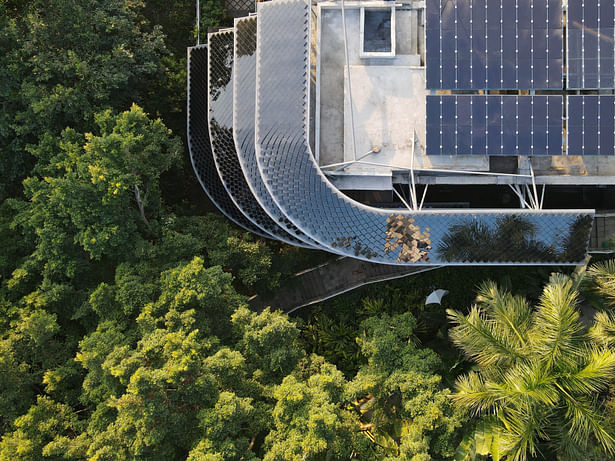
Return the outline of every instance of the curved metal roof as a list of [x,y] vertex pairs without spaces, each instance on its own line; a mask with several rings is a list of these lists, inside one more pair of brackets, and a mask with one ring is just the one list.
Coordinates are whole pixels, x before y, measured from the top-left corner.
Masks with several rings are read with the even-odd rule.
[[190,158],[197,177],[207,196],[224,215],[237,225],[248,231],[264,237],[270,237],[251,222],[235,205],[222,183],[214,162],[209,136],[208,123],[207,86],[208,60],[208,52],[206,44],[188,48],[187,103],[187,135]]
[[242,211],[245,216],[266,235],[272,238],[297,245],[303,245],[302,241],[292,236],[271,219],[256,200],[245,179],[238,159],[233,136],[233,79],[234,33],[231,29],[223,32],[209,34],[208,39],[209,44],[208,69],[208,110],[209,129],[213,158],[222,183],[237,208]]
[[265,212],[287,233],[295,239],[296,245],[304,246],[310,248],[317,248],[318,244],[301,232],[291,223],[277,206],[268,192],[260,174],[256,158],[254,139],[255,116],[256,40],[257,20],[256,15],[235,20],[235,41],[233,65],[234,85],[233,112],[233,131],[237,156],[247,183],[254,197]]

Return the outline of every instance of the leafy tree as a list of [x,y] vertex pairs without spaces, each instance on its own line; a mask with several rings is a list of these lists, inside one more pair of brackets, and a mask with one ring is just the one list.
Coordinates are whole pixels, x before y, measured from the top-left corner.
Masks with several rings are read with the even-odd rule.
[[151,121],[141,109],[133,105],[132,109],[114,117],[109,110],[96,116],[100,135],[88,134],[83,136],[70,129],[65,130],[59,142],[50,138],[36,150],[38,156],[46,156],[52,164],[39,168],[43,178],[32,177],[25,181],[26,194],[30,202],[21,206],[18,218],[24,231],[36,236],[36,249],[19,270],[24,273],[40,270],[44,279],[52,283],[73,279],[78,274],[86,281],[96,274],[90,262],[104,258],[123,259],[145,245],[147,236],[152,234],[159,218],[161,201],[159,185],[160,175],[174,164],[179,151],[179,145],[160,121]]
[[255,441],[253,437],[256,428],[263,418],[259,418],[259,412],[253,405],[252,398],[242,398],[230,392],[221,392],[213,408],[202,410],[199,414],[200,426],[204,432],[204,436],[195,449],[191,451],[188,459],[198,459],[204,457],[213,452],[219,455],[225,460],[253,460],[257,459],[252,449]]
[[42,383],[44,371],[57,366],[68,358],[65,349],[55,336],[60,328],[56,320],[56,316],[41,309],[28,310],[23,308],[16,311],[16,319],[11,322],[10,327],[0,338],[0,430],[5,431],[16,416],[27,410],[35,395],[38,386]]
[[576,308],[579,295],[574,282],[568,277],[556,274],[545,287],[537,308],[533,309],[525,299],[500,290],[492,283],[484,284],[479,291],[476,303],[467,316],[452,310],[447,311],[455,326],[451,331],[451,339],[470,358],[476,362],[478,369],[459,378],[453,398],[457,404],[488,420],[502,435],[499,442],[499,451],[512,459],[526,459],[528,455],[536,456],[544,446],[566,459],[580,459],[587,451],[592,440],[596,440],[608,454],[615,452],[615,440],[605,424],[605,414],[601,406],[603,400],[600,396],[615,376],[615,353],[592,340],[586,331]]
[[214,374],[207,372],[205,361],[218,342],[210,333],[225,324],[220,318],[229,317],[232,306],[241,300],[230,286],[230,276],[216,267],[205,269],[202,260],[196,258],[191,262],[160,274],[160,294],[157,300],[144,306],[138,320],[139,331],[135,347],[118,333],[113,324],[104,325],[82,345],[82,351],[77,357],[88,370],[84,385],[91,400],[107,399],[98,405],[115,410],[107,415],[108,423],[105,429],[94,434],[88,453],[96,459],[122,459],[129,456],[138,459],[178,459],[187,455],[188,448],[198,436],[199,411],[216,405],[219,391]]
[[[123,0],[59,0],[43,1],[38,0],[24,3],[2,2],[1,41],[3,61],[1,78],[8,86],[2,85],[7,109],[0,120],[0,146],[5,154],[0,165],[0,170],[9,172],[0,185],[0,200],[15,192],[19,183],[28,174],[34,160],[26,152],[47,136],[57,137],[67,125],[83,132],[94,128],[94,114],[108,108],[125,110],[133,101],[142,104],[153,99],[150,92],[155,90],[165,78],[165,70],[161,60],[166,53],[163,36],[159,27],[148,27],[141,13],[143,3]],[[45,161],[39,157],[38,163]]]
[[0,444],[0,461],[39,461],[78,459],[83,459],[87,445],[87,440],[84,436],[73,437],[82,430],[83,424],[74,410],[68,406],[54,401],[46,397],[39,397],[36,404],[30,408],[26,414],[16,419],[15,424],[16,430],[3,438]]
[[362,353],[367,359],[367,364],[362,367],[348,387],[348,393],[364,422],[363,430],[378,445],[382,447],[391,459],[423,460],[451,458],[459,439],[459,428],[463,421],[463,415],[452,407],[448,397],[449,391],[441,388],[441,377],[433,372],[442,366],[439,358],[432,350],[418,348],[412,331],[416,328],[416,319],[408,312],[392,317],[386,314],[372,317],[363,322],[364,335],[358,339]]
[[274,428],[266,438],[267,450],[263,461],[290,461],[336,459],[350,459],[359,455],[369,455],[370,449],[368,440],[362,437],[357,429],[359,421],[356,415],[343,409],[338,402],[342,401],[346,382],[341,372],[317,357],[312,357],[314,363],[307,366],[311,373],[309,377],[293,375],[287,376],[274,391],[276,403],[272,413]]
[[303,354],[298,342],[299,332],[296,326],[289,321],[287,317],[278,312],[270,312],[268,308],[259,314],[250,311],[246,308],[240,308],[232,315],[232,321],[238,337],[237,348],[247,360],[254,377],[265,383],[273,383],[278,382],[292,371]]

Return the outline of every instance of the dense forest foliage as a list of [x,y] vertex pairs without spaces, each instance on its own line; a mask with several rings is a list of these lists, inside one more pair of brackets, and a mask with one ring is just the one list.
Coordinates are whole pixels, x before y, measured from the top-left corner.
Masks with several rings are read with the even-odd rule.
[[[193,1],[129,0],[0,0],[0,399],[0,461],[67,460],[191,460],[473,460],[500,459],[611,459],[614,451],[615,317],[615,265],[607,261],[584,274],[550,275],[548,269],[445,269],[362,289],[289,317],[274,308],[256,312],[248,310],[248,296],[271,293],[292,273],[326,259],[325,255],[259,239],[232,226],[212,208],[194,177],[185,147],[185,48],[195,42]],[[202,0],[202,28],[229,23],[218,0]],[[424,305],[426,295],[436,287],[450,290],[442,305]],[[595,321],[580,316],[580,302],[600,311]]]

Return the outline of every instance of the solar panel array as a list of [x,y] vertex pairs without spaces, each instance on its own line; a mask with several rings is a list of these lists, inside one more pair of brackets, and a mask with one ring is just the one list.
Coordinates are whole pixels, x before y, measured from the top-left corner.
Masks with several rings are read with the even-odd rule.
[[567,26],[568,54],[567,58],[568,88],[575,89],[594,89],[613,88],[615,84],[614,80],[615,70],[615,5],[612,1],[600,0],[586,3],[578,0],[568,2],[567,19]]
[[562,69],[563,65],[563,20],[561,0],[428,0],[426,6],[427,88],[457,90],[472,89],[563,89]]
[[427,95],[427,155],[559,155],[562,151],[562,96],[545,96],[451,95]]
[[[564,112],[567,112],[566,133],[566,151],[568,155],[615,155],[614,95],[570,95],[565,100],[561,94],[563,90],[594,90],[615,89],[615,2],[603,0],[567,2],[566,25],[564,29],[562,0],[434,0],[426,2],[426,67],[427,89],[435,90],[469,91],[473,94],[427,96],[427,155],[563,155]],[[479,90],[557,90],[560,95],[510,96],[475,94]],[[567,53],[564,61],[564,30]],[[563,78],[564,62],[567,81]]]
[[594,95],[572,96],[568,97],[568,155],[615,155],[615,96],[601,95],[603,96]]

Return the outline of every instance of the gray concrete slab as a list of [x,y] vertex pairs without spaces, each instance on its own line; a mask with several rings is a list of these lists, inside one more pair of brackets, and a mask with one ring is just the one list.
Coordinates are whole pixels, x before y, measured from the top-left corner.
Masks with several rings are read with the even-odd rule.
[[[376,154],[370,155],[370,161],[406,167],[410,167],[413,149],[418,154],[425,141],[425,74],[423,68],[394,66],[350,66],[350,81],[353,92],[354,131],[351,122],[351,106],[349,97],[345,97],[344,114],[344,162],[354,159],[353,144],[353,132],[356,145],[356,157],[360,157],[377,145],[380,151]],[[348,95],[348,83],[343,91]]]

